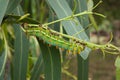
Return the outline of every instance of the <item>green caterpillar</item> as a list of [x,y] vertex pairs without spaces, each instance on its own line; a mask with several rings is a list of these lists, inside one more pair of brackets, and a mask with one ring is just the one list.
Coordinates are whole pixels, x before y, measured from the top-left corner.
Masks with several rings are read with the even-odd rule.
[[31,28],[30,30],[30,28],[26,30],[27,34],[39,37],[40,38],[45,41],[45,42],[54,46],[59,46],[57,47],[63,48],[67,50],[72,51],[74,53],[79,53],[84,50],[84,46],[78,42],[73,41],[75,42],[71,42],[59,37],[58,34],[57,34],[53,32],[48,28],[42,27],[38,27],[40,28]]
[[[119,50],[119,49],[113,45],[108,43],[108,44],[103,45],[99,45],[89,42],[84,41],[69,35],[63,34],[55,31],[49,28],[42,26],[37,26],[39,27],[34,27],[28,28],[24,30],[27,34],[34,36],[36,36],[43,40],[47,43],[54,46],[58,46],[58,47],[66,49],[74,53],[79,53],[84,50],[86,46],[94,50],[97,49],[99,49],[106,53],[109,53],[116,54],[116,51],[118,55],[119,53],[118,54]],[[71,39],[69,40],[64,39],[64,37],[68,39]],[[62,38],[58,36],[61,35],[62,37]]]

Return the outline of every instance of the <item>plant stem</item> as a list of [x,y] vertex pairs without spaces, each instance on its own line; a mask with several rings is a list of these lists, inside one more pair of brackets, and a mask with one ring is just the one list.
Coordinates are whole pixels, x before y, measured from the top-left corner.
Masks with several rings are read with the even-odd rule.
[[74,17],[81,16],[87,14],[92,14],[94,13],[89,11],[85,11],[74,15],[68,16],[64,18],[62,18],[58,20],[53,21],[48,23],[43,24],[43,26],[47,26],[61,21],[73,19]]
[[43,24],[43,26],[48,26],[52,24],[54,24],[61,21],[74,19],[76,17],[88,14],[93,14],[103,17],[103,18],[107,17],[99,13],[95,13],[90,11],[84,11],[82,12],[77,14],[73,14],[64,18],[62,18],[58,20],[53,21],[48,23]]

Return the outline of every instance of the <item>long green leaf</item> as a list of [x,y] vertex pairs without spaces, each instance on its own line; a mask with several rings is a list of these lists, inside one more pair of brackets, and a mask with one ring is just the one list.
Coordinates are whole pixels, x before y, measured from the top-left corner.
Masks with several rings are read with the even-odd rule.
[[50,48],[52,59],[53,64],[52,62],[53,66],[53,73],[54,77],[53,75],[53,80],[61,80],[61,62],[59,49],[57,50],[56,51],[56,47],[50,47]]
[[8,4],[9,0],[0,0],[0,25],[1,23],[3,18],[5,14]]
[[[47,0],[45,1],[49,1],[48,2],[51,6],[57,15],[59,19],[64,17],[72,15],[72,11],[69,6],[65,0]],[[80,23],[77,23],[77,26],[76,23],[74,21],[70,20],[71,21],[62,21],[62,23],[66,31],[69,35],[72,35],[80,31],[81,30],[83,30],[83,28]],[[81,34],[76,36],[77,37],[81,39],[89,41],[89,39],[85,32],[83,32],[85,31],[81,32]],[[81,53],[83,54],[79,54],[83,56],[81,57],[85,59],[88,57],[89,50],[88,49],[84,49],[86,50]],[[79,22],[77,18],[74,19]]]
[[[15,49],[13,60],[14,60],[13,63],[13,70],[14,68],[13,73],[13,77],[14,79],[12,80],[26,80],[27,66],[28,56],[29,46],[29,42],[25,35],[21,29],[21,26],[17,24],[14,24],[15,38],[16,36],[15,41],[14,47]],[[14,12],[16,15],[21,15],[22,12],[20,7],[17,7]]]
[[78,66],[78,80],[88,80],[88,58],[85,60],[83,60],[81,56],[77,56]]
[[40,43],[42,53],[43,57],[44,65],[45,76],[45,80],[61,80],[61,62],[60,57],[59,50],[56,50],[56,48],[52,46],[53,47],[48,47],[48,45],[44,43]]
[[14,68],[13,66],[14,70],[14,76],[13,74],[14,78],[13,76],[14,80],[26,80],[27,65],[28,56],[28,52],[29,48],[28,43],[29,42],[26,38],[25,33],[24,35],[19,25],[14,25],[15,35],[16,39],[15,42],[15,46],[14,61]]
[[[10,0],[7,8],[6,14],[10,14],[20,3],[21,0]],[[1,0],[4,1],[9,1],[7,0]]]
[[0,77],[0,80],[4,80],[4,71]]
[[5,50],[4,50],[1,56],[0,57],[0,79],[4,78],[3,74],[4,76],[3,72],[4,74],[4,69],[6,61],[7,54]]
[[38,59],[32,71],[31,75],[31,79],[29,80],[39,80],[40,75],[43,70],[43,59],[41,54],[40,54]]

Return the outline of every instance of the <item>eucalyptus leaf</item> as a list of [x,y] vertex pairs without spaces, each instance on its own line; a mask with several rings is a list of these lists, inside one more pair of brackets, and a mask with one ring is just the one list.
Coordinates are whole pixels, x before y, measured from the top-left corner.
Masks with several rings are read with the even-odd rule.
[[[29,42],[26,36],[25,35],[25,34],[22,30],[20,25],[18,24],[13,24],[13,26],[15,34],[15,41],[14,46],[15,50],[13,58],[14,61],[13,62],[14,66],[13,64],[13,70],[14,68],[13,73],[13,79],[16,80],[26,80],[27,70],[27,66],[28,56],[29,46]],[[14,11],[14,14],[18,15],[22,15],[23,13],[23,12],[20,7],[19,5]]]
[[3,50],[2,55],[0,57],[0,80],[2,78],[4,74],[3,75],[4,71],[4,70],[6,62],[6,58],[7,54],[5,50]]
[[4,80],[4,71],[0,77],[0,80]]
[[2,21],[2,20],[5,14],[9,1],[10,0],[0,0],[0,26]]
[[77,56],[78,66],[78,75],[77,73],[78,80],[88,80],[88,58],[85,60],[83,60],[81,56]]
[[42,42],[40,44],[41,48],[42,56],[43,54],[44,68],[45,76],[45,80],[61,80],[61,63],[59,50],[56,50],[56,48],[52,46],[50,47],[48,47],[48,45]]
[[[27,67],[28,53],[29,48],[28,43],[30,41],[27,40],[25,35],[22,31],[20,27],[20,26],[15,24],[14,27],[16,40],[15,41],[15,47],[14,45],[15,49],[14,58],[14,63],[13,61],[14,65],[14,74],[13,77],[14,75],[14,80],[26,80]],[[16,74],[17,73],[19,74]]]
[[31,79],[29,80],[39,80],[40,76],[40,75],[43,71],[43,61],[42,54],[40,54],[35,65],[34,65],[31,75]]
[[[19,5],[21,0],[10,0],[7,8],[6,14],[8,14],[12,13],[14,9],[16,9],[18,5]],[[6,0],[2,0],[4,1]],[[7,1],[8,1],[9,0],[7,0]]]

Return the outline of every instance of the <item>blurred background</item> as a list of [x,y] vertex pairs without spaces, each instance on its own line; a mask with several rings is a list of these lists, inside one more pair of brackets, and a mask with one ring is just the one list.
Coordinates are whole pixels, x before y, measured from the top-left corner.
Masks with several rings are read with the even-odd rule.
[[[120,6],[120,0],[103,0],[103,3],[98,6],[98,7],[93,11],[98,12],[103,14],[108,17],[105,19],[97,17],[99,16],[94,16],[99,28],[98,33],[95,31],[91,32],[91,41],[97,43],[98,43],[98,42],[102,44],[107,43],[110,39],[110,32],[112,32],[114,37],[113,38],[112,43],[120,47],[120,9],[119,4]],[[102,52],[101,54],[100,51],[94,51],[96,52],[91,52],[89,58],[89,76],[91,79],[92,80],[116,80],[115,77],[115,68],[114,64],[116,56],[114,55],[109,55],[107,54],[104,59]],[[99,3],[99,0],[93,0],[95,5],[96,4],[97,4],[98,1]],[[98,39],[96,38],[99,38],[99,41],[97,41]]]

